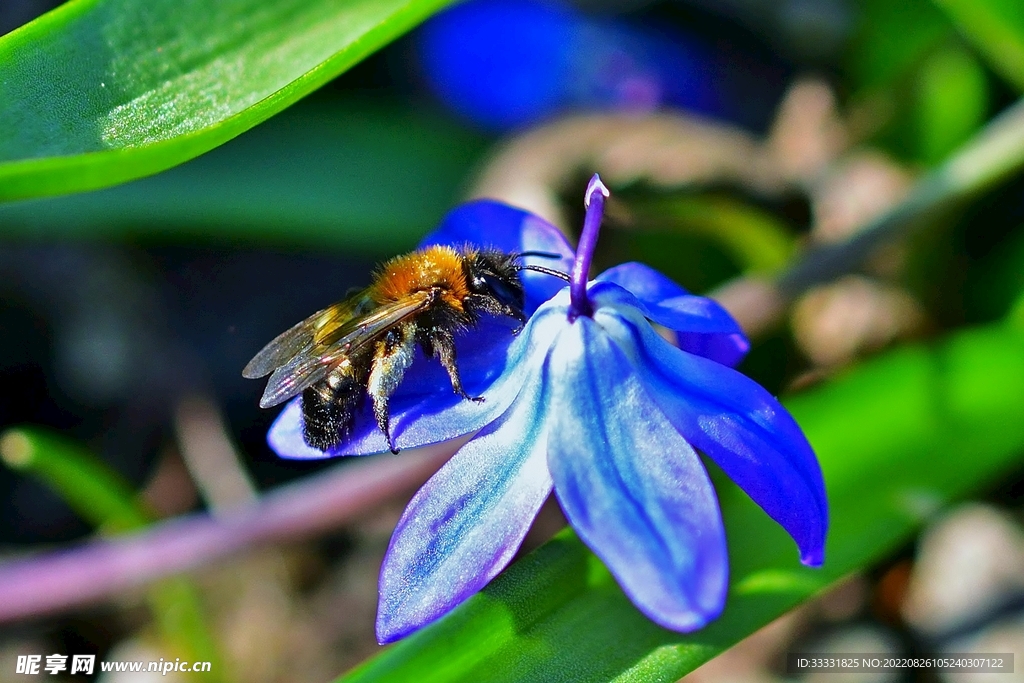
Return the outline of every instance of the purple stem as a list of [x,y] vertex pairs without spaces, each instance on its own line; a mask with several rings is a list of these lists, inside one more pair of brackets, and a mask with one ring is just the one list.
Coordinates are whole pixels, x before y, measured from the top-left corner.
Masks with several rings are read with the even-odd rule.
[[160,522],[138,533],[109,540],[94,540],[74,549],[45,553],[0,564],[0,623],[93,603],[169,575],[189,570],[259,543],[295,540],[322,533],[365,514],[373,506],[421,485],[463,443],[465,439],[405,452],[399,457],[388,454],[363,458],[292,485],[279,488],[258,501],[232,510],[218,511],[218,517],[196,514]]
[[595,173],[588,185],[584,200],[586,211],[583,227],[577,248],[570,284],[570,298],[569,317],[571,322],[580,316],[592,316],[592,307],[587,296],[586,288],[593,255],[596,245],[603,216],[604,199],[610,194],[607,188],[601,181],[599,175]]

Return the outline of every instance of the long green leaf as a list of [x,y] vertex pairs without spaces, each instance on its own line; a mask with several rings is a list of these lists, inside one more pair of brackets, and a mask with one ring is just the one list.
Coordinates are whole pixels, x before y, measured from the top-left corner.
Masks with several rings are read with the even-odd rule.
[[343,678],[345,682],[534,681],[674,681],[844,575],[880,560],[941,506],[978,488],[1020,459],[1024,439],[1024,329],[1002,324],[958,333],[936,347],[907,347],[890,353],[786,402],[819,454],[829,494],[832,522],[824,567],[818,571],[798,565],[796,548],[783,531],[734,486],[720,482],[719,493],[729,539],[732,581],[727,606],[721,618],[703,630],[687,635],[669,632],[654,625],[633,608],[601,563],[568,531],[513,566],[487,588],[443,620],[392,647]]
[[0,200],[59,194],[103,187],[158,172],[210,150],[294,103],[443,6],[446,0],[111,0],[74,0],[0,39]]
[[48,239],[61,238],[213,240],[343,249],[378,256],[410,248],[456,202],[462,181],[484,149],[485,139],[434,113],[394,103],[350,97],[343,102],[327,93],[310,97],[253,130],[204,155],[158,175],[92,192],[0,204],[0,225],[5,236]]

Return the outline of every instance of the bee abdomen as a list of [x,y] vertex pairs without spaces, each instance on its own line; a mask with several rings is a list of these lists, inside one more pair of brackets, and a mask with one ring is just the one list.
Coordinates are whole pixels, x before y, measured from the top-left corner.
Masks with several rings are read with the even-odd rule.
[[363,387],[352,378],[332,375],[328,379],[318,383],[303,392],[302,397],[303,423],[303,433],[306,443],[316,449],[327,451],[339,445],[352,432],[355,416],[361,405],[364,396]]

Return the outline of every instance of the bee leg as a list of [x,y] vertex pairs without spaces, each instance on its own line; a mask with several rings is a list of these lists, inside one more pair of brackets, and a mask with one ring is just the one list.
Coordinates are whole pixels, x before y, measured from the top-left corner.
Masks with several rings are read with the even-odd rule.
[[513,328],[512,333],[513,336],[517,336],[525,327],[527,321],[527,317],[522,310],[510,308],[508,314],[517,321],[517,325]]
[[390,450],[394,454],[398,454],[400,451],[395,444],[390,429],[389,397],[379,397],[374,396],[373,409],[379,427],[383,433],[386,441]]
[[406,371],[413,361],[415,348],[416,324],[410,323],[398,328],[389,330],[382,340],[377,342],[366,389],[373,402],[373,412],[379,427],[383,433],[392,452],[396,455],[399,451],[394,442],[390,428],[389,399],[402,380]]
[[480,313],[486,313],[497,316],[504,316],[511,317],[517,321],[518,325],[512,331],[513,335],[517,335],[524,328],[527,321],[527,317],[521,309],[515,306],[500,302],[495,298],[472,294],[467,297],[467,301],[475,312]]
[[471,396],[464,390],[457,364],[454,337],[446,328],[434,327],[427,335],[428,347],[427,351],[436,357],[449,376],[454,392],[463,398],[475,402],[485,401],[484,397],[477,397]]
[[526,314],[517,308],[511,306],[507,306],[503,304],[500,313],[515,319],[516,325],[512,330],[512,336],[515,337],[526,327]]

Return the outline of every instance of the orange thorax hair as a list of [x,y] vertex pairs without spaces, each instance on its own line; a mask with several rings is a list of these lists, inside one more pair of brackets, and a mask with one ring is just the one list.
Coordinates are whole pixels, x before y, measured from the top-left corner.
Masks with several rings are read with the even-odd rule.
[[427,291],[435,287],[442,289],[442,301],[459,311],[463,310],[463,300],[469,293],[463,267],[466,256],[450,246],[432,246],[409,254],[395,257],[383,264],[378,273],[373,286],[372,298],[381,304],[400,300],[416,292]]

